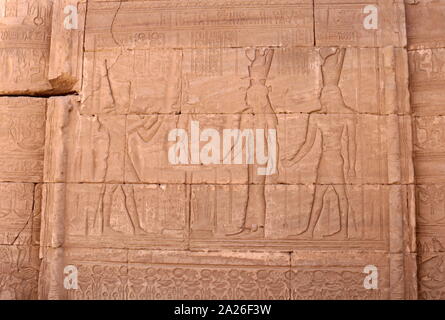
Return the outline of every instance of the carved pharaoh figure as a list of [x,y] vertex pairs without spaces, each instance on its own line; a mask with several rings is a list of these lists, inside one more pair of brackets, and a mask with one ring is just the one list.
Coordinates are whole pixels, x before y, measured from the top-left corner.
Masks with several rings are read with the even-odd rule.
[[324,48],[319,51],[324,62],[322,66],[323,86],[320,99],[322,108],[318,114],[310,114],[304,143],[295,154],[285,160],[285,166],[292,167],[300,161],[311,151],[314,146],[318,131],[321,136],[321,154],[317,170],[315,191],[308,224],[298,235],[305,238],[313,238],[315,229],[319,222],[320,216],[325,205],[325,197],[329,188],[333,189],[337,198],[340,215],[340,229],[324,237],[338,235],[346,240],[347,235],[349,204],[345,186],[346,179],[345,172],[345,162],[342,152],[342,139],[347,140],[347,174],[352,177],[356,175],[356,116],[354,111],[345,104],[339,85],[346,49],[330,48]]
[[[157,116],[142,119],[138,126],[128,132],[128,148],[127,153],[129,161],[128,169],[138,178],[138,181],[142,181],[143,165],[144,156],[142,146],[152,140],[162,123],[161,119]],[[101,193],[101,203],[99,206],[101,214],[103,218],[103,232],[110,234],[117,233],[110,226],[111,207],[114,195],[119,189],[123,192],[125,199],[125,208],[133,228],[134,234],[139,235],[148,233],[141,227],[134,193],[134,189],[132,185],[105,185]],[[130,102],[130,94],[131,82],[124,77],[119,76],[119,72],[114,72],[110,74],[110,67],[105,59],[102,68],[102,75],[103,85],[101,87],[106,99],[105,110],[111,113],[128,113]],[[103,174],[104,178],[106,175],[107,167],[104,167]],[[109,146],[109,134],[108,137],[108,142],[102,144]],[[109,150],[104,153],[109,155]],[[128,60],[123,61],[128,63]]]
[[[138,235],[146,233],[140,224],[139,216],[135,199],[133,185],[108,184],[104,184],[101,191],[98,209],[102,222],[101,229],[101,233],[111,235],[120,233],[114,230],[111,225],[111,215],[113,200],[117,192],[121,190],[125,199],[125,210],[131,222],[134,234]],[[93,140],[94,146],[92,147],[94,159],[93,158],[94,177],[100,181],[105,181],[108,170],[108,160],[110,152],[111,137],[109,131],[105,124],[98,117],[94,120],[92,132],[95,138]],[[90,167],[92,164],[90,161]]]

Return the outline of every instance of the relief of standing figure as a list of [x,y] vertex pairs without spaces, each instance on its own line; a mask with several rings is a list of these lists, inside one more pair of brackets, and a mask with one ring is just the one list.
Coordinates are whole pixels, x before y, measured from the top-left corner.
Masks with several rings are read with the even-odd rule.
[[[292,167],[302,160],[313,148],[318,131],[321,136],[321,154],[317,170],[315,190],[312,206],[309,216],[309,221],[305,229],[297,234],[303,238],[313,239],[314,231],[319,222],[322,211],[326,204],[325,197],[328,189],[332,188],[337,198],[340,215],[340,229],[323,237],[338,236],[346,240],[348,236],[348,223],[349,203],[346,191],[345,164],[344,158],[348,159],[346,171],[350,177],[355,177],[356,173],[356,113],[345,104],[339,85],[346,49],[330,48],[324,48],[319,51],[324,62],[322,66],[323,86],[320,98],[322,109],[318,114],[310,113],[305,141],[296,153],[284,160],[285,167]],[[347,157],[342,156],[342,139],[347,140]]]
[[[277,126],[278,120],[269,98],[270,87],[268,87],[266,83],[270,70],[274,54],[274,50],[268,48],[263,50],[256,48],[246,50],[246,55],[251,63],[248,67],[250,81],[246,93],[245,99],[246,107],[241,117],[241,123],[244,115],[254,115],[254,125],[255,129],[264,129],[264,141],[269,140],[268,130],[272,129],[276,130]],[[258,176],[257,171],[258,165],[248,164],[248,197],[241,226],[239,230],[227,236],[242,235],[253,235],[256,237],[264,233],[265,217],[266,212],[265,189],[266,175]],[[266,148],[265,153],[271,152]],[[271,161],[271,156],[268,160]],[[270,167],[277,167],[273,165]]]

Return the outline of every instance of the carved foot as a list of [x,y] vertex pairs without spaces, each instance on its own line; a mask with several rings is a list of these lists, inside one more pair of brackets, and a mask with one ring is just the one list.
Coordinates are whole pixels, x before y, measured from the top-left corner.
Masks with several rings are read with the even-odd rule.
[[255,238],[259,237],[264,236],[264,226],[259,226],[255,224],[253,224],[250,228],[248,227],[243,227],[238,230],[238,231],[231,233],[227,233],[226,236],[235,236],[244,238],[249,237]]
[[117,231],[112,228],[108,226],[103,228],[103,235],[122,235],[122,232]]
[[135,228],[134,233],[134,235],[145,235],[148,233],[145,230],[140,227],[136,227],[138,228]]
[[295,235],[288,236],[290,237],[288,238],[297,239],[308,240],[312,240],[314,238],[313,231],[313,230],[306,229],[301,232],[300,232]]
[[324,239],[340,239],[344,240],[348,239],[348,235],[346,230],[344,229],[346,228],[343,228],[337,231],[323,236]]
[[236,236],[244,232],[244,228],[242,228],[238,229],[239,230],[233,232],[229,232],[224,235],[229,236]]

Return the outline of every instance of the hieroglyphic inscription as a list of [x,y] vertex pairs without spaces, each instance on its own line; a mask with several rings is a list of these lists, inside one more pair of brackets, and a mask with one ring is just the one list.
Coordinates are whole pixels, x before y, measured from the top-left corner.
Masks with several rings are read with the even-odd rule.
[[24,93],[49,90],[51,87],[47,79],[50,41],[51,33],[52,7],[52,2],[48,0],[2,0],[0,3],[0,58],[1,64],[4,68],[0,80],[1,87],[0,92],[5,93]]

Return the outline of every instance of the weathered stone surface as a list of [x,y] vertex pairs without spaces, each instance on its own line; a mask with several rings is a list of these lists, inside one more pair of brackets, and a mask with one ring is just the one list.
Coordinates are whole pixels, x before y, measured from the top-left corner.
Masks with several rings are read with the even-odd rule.
[[[412,162],[410,158],[412,144],[410,135],[411,129],[410,117],[359,115],[352,113],[341,115],[328,115],[315,113],[308,115],[293,115],[279,116],[279,127],[283,129],[277,133],[280,149],[279,175],[277,181],[281,183],[355,184],[396,183],[413,183],[413,177]],[[345,145],[341,142],[346,140]]]
[[419,298],[424,299],[444,299],[445,295],[444,274],[441,266],[443,262],[445,249],[444,246],[445,242],[444,235],[445,225],[442,218],[444,210],[443,211],[444,202],[443,195],[444,193],[442,184],[429,184],[427,185],[421,185],[417,186],[417,226],[417,241],[419,278]]
[[[47,161],[65,161],[65,180],[56,173],[57,165],[47,164],[45,180],[49,182],[98,182],[159,183],[262,184],[266,183],[309,184],[338,184],[413,183],[411,155],[410,117],[380,116],[358,114],[328,115],[321,113],[287,115],[283,114],[276,115],[228,114],[135,115],[81,115],[75,101],[72,111],[63,114],[50,100],[48,118],[47,140],[63,140],[66,158],[48,155]],[[263,178],[256,174],[249,176],[246,139],[229,142],[227,130],[239,130],[253,134],[248,141],[255,141],[257,150],[259,144],[267,145],[267,141],[254,136],[263,120],[279,128],[277,140],[276,173]],[[181,129],[188,135],[179,154],[187,156],[181,164],[173,162],[171,154],[178,142],[177,137],[170,135]],[[211,140],[217,153],[208,161],[205,157],[205,149],[210,140],[202,140],[202,133],[210,129],[217,131]],[[198,139],[202,141],[196,144],[198,156],[194,157],[193,132],[197,132]],[[63,97],[69,105],[63,105],[71,108],[73,101]],[[49,144],[47,152],[52,152],[54,144]],[[328,150],[331,143],[337,145],[334,150]],[[255,165],[256,170],[267,165]],[[238,144],[241,152],[233,149]],[[236,162],[237,154],[243,158]],[[342,140],[347,140],[347,144],[342,145]]]
[[[197,113],[209,114],[258,113],[307,113],[319,110],[330,113],[343,113],[339,108],[327,110],[320,99],[324,86],[330,86],[329,76],[339,76],[335,84],[341,89],[344,103],[358,113],[381,114],[406,114],[410,112],[409,104],[407,58],[404,49],[390,47],[378,49],[370,48],[353,48],[338,50],[334,48],[283,48],[269,49],[264,47],[256,49],[250,48],[150,49],[125,50],[120,48],[85,53],[84,88],[81,114],[132,114]],[[270,107],[255,106],[255,99],[262,99],[260,95],[267,95]],[[256,84],[255,80],[266,79],[265,83]],[[338,59],[338,66],[333,65],[333,59]]]
[[171,49],[135,50],[129,51],[121,49],[110,50],[85,53],[85,65],[84,69],[85,75],[82,114],[136,114],[159,113],[172,113],[180,111],[182,51]]
[[1,64],[4,68],[0,80],[0,94],[33,94],[48,91],[52,88],[48,80],[49,52],[51,35],[52,1],[48,0],[38,0],[28,1],[19,0],[15,1],[2,1],[0,4],[0,31],[2,35],[0,43],[0,56]]
[[1,194],[0,203],[1,207],[0,212],[0,245],[39,245],[40,222],[41,196],[42,184],[20,183],[0,183]]
[[410,81],[412,106],[416,116],[414,122],[414,160],[416,176],[416,211],[417,235],[419,299],[445,299],[443,280],[445,274],[441,266],[443,262],[444,226],[441,219],[444,209],[442,202],[444,193],[442,184],[444,179],[443,160],[444,149],[442,141],[443,129],[442,130],[444,98],[441,88],[444,81],[443,70],[444,50],[443,52],[444,35],[441,27],[445,10],[444,1],[407,1],[408,43],[409,47]]
[[46,153],[45,182],[123,182],[124,176],[125,125],[127,117],[118,115],[80,115],[80,109],[76,97],[49,98],[46,138]]
[[[0,139],[2,147],[0,167],[0,299],[444,299],[445,206],[444,83],[445,40],[442,28],[445,2],[440,0],[141,0],[0,0],[0,61],[5,70],[0,77]],[[71,290],[64,285],[65,267],[76,268],[80,287]],[[369,270],[378,271],[378,287],[367,288]]]
[[159,248],[173,247],[180,249],[186,248],[188,244],[189,207],[190,187],[183,185],[80,184],[79,184],[46,184],[44,191],[43,213],[45,230],[42,239],[42,245],[50,247],[67,246],[73,246],[119,248],[138,248],[142,247]]
[[79,92],[81,88],[82,64],[83,59],[84,31],[86,8],[86,0],[57,0],[53,2],[53,9],[50,52],[49,61],[48,79],[53,89],[53,93]]
[[67,291],[57,281],[57,265],[52,265],[50,261],[45,261],[47,271],[42,292],[41,298],[96,299],[100,300],[117,299],[139,300],[152,299],[233,299],[241,300],[248,299],[289,299],[290,258],[288,254],[276,253],[245,253],[226,251],[208,252],[161,251],[139,250],[122,251],[113,249],[82,249],[70,248],[58,253],[55,249],[48,249],[46,257],[57,257],[59,264],[77,265],[79,272],[83,275],[79,280],[79,290]]
[[[344,46],[367,47],[383,47],[387,46],[404,47],[406,44],[405,13],[403,0],[375,0],[371,1],[363,0],[314,0],[315,8],[315,32],[316,44],[319,46]],[[375,28],[367,29],[364,26],[365,19],[372,11],[365,10],[370,7],[378,13],[378,22]]]
[[5,182],[42,182],[45,135],[46,99],[24,98],[14,98],[0,97],[0,139],[2,153],[0,156],[0,181]]
[[0,199],[0,299],[4,300],[13,299],[21,300],[30,299],[37,299],[39,268],[40,264],[39,255],[41,212],[42,184],[33,182],[41,182],[43,173],[43,153],[44,143],[46,100],[34,98],[12,98],[0,97],[0,113],[1,121],[0,138],[2,142],[0,185],[1,194]]
[[[411,202],[412,192],[409,187],[399,186],[366,185],[362,186],[342,185],[324,185],[308,186],[296,185],[236,186],[192,185],[191,196],[190,247],[195,248],[230,248],[243,247],[289,250],[297,248],[302,250],[311,248],[312,250],[329,249],[361,248],[368,250],[386,250],[393,253],[411,252],[407,244],[414,233],[409,228],[405,220],[411,213]],[[249,194],[258,195],[253,200],[248,198]]]
[[41,184],[21,183],[0,183],[1,194],[0,201],[0,299],[3,300],[15,299],[20,300],[37,299],[38,282],[39,268],[40,262],[38,254],[39,250],[40,228],[41,188]]
[[[443,271],[441,267],[444,261],[444,256],[442,248],[438,248],[436,252],[419,253],[418,262],[419,274],[418,272],[419,290],[419,299],[428,300],[443,300],[445,297],[444,278]],[[434,237],[432,243],[435,243],[435,247],[441,246],[441,243]]]
[[[380,13],[378,31],[363,28],[365,2],[281,1],[232,2],[148,1],[88,1],[87,8],[81,97],[52,97],[48,103],[42,232],[41,298],[145,299],[174,298],[263,299],[318,298],[416,298],[413,146],[408,85],[408,69],[403,2],[374,2]],[[80,273],[80,290],[64,290],[59,276],[67,263],[77,266]],[[381,269],[381,290],[368,292],[363,286],[363,268],[371,263]],[[311,282],[309,290],[293,279],[301,278],[299,266],[306,267]],[[333,266],[344,266],[344,271],[331,278],[329,273]],[[331,296],[332,280],[343,288]],[[358,251],[362,249],[361,262],[352,262]],[[353,28],[347,35],[344,26],[352,23]],[[237,129],[244,137],[229,136]],[[277,253],[298,249],[301,253]],[[300,263],[303,256],[309,264]]]
[[216,0],[207,2],[175,1],[92,2],[88,2],[88,9],[85,38],[85,50],[90,51],[99,51],[112,48],[127,47],[134,49],[141,49],[165,47],[172,48],[208,48],[266,46],[310,46],[314,45],[313,24],[313,5],[311,0],[282,0],[271,2],[266,0],[256,1],[251,0],[243,1]]
[[443,159],[445,153],[445,147],[441,138],[444,134],[443,123],[445,123],[445,117],[441,116],[430,116],[426,117],[415,117],[415,136],[416,136],[414,145],[415,157],[415,166],[417,182],[422,184],[425,183],[430,184],[440,183],[445,180],[445,171]]
[[445,58],[445,50],[441,48],[425,49],[414,50],[409,52],[410,72],[410,83],[412,100],[412,107],[415,114],[420,116],[427,115],[444,115],[445,96],[442,89],[445,82],[445,72],[444,68]]
[[[405,264],[412,264],[413,255],[372,253],[348,251],[348,252],[305,252],[292,254],[291,293],[292,299],[302,300],[307,299],[340,299],[367,300],[417,298],[416,281],[416,270]],[[378,290],[366,290],[363,285],[363,274],[367,273],[364,269],[371,266],[379,270]]]
[[0,61],[3,67],[3,71],[0,80],[0,95],[20,95],[43,96],[73,92],[80,92],[82,69],[86,4],[84,0],[73,1],[69,0],[2,0],[0,4]]
[[338,185],[295,186],[275,185],[266,186],[256,185],[177,185],[47,184],[44,188],[43,204],[42,245],[50,247],[71,246],[118,248],[136,248],[148,246],[155,249],[168,248],[266,248],[271,251],[296,248],[331,249],[360,248],[370,250],[385,250],[392,253],[412,253],[412,224],[408,220],[412,211],[412,189],[408,186],[398,186],[366,185],[362,186]]
[[0,299],[5,300],[30,300],[37,299],[38,295],[38,284],[40,261],[38,254],[39,250],[38,247],[24,246],[16,246],[2,245],[0,248],[0,277],[1,281],[0,286]]
[[427,49],[444,47],[445,42],[444,26],[445,5],[444,1],[418,0],[405,0],[407,27],[408,49]]

